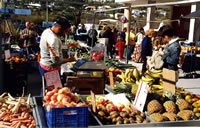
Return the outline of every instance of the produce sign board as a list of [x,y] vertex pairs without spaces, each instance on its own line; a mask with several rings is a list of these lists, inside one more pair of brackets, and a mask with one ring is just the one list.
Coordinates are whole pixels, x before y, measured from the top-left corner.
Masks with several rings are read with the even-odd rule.
[[148,88],[149,88],[148,84],[142,81],[141,81],[138,88],[135,98],[134,103],[133,101],[133,106],[138,110],[142,112],[143,111],[147,96],[148,92]]
[[62,88],[62,86],[60,78],[58,71],[50,71],[52,72],[48,72],[44,74],[47,84],[48,87],[50,87],[54,86],[54,88]]
[[92,102],[92,106],[93,112],[96,112],[96,98],[94,93],[92,92],[94,91],[90,91],[91,95]]

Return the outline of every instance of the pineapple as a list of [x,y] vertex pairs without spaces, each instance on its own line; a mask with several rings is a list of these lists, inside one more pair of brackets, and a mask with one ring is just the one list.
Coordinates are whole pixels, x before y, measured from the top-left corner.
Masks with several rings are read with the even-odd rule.
[[178,116],[174,113],[170,112],[172,113],[168,112],[164,112],[166,113],[163,113],[163,116],[167,117],[170,121],[173,121],[178,120]]
[[160,113],[161,111],[162,113],[163,107],[157,100],[153,100],[149,102],[147,106],[147,110],[149,114],[151,114],[156,112]]
[[178,99],[176,102],[176,104],[177,104],[180,111],[183,110],[185,110],[189,108],[190,106],[188,102],[186,100],[182,99]]
[[166,111],[170,113],[176,113],[177,112],[175,103],[172,101],[166,101],[163,105]]
[[167,118],[161,114],[159,113],[154,113],[150,115],[150,118],[156,122],[161,122],[167,120]]
[[194,113],[190,110],[183,110],[177,113],[179,114],[176,115],[179,115],[177,116],[183,119],[184,120],[189,120],[193,119],[194,115]]

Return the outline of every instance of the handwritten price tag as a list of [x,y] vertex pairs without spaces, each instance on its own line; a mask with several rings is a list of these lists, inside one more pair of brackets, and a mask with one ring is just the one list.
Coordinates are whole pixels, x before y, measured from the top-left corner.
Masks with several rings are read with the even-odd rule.
[[48,87],[53,86],[55,87],[53,88],[62,88],[61,80],[60,79],[59,72],[57,71],[50,71],[52,72],[48,72],[44,74],[47,84]]
[[135,99],[133,103],[133,106],[138,110],[142,112],[143,111],[147,96],[148,92],[148,88],[149,88],[148,84],[142,81],[141,81],[139,85]]
[[11,57],[10,50],[9,49],[4,51],[5,57],[7,59]]
[[92,108],[93,112],[96,112],[96,98],[94,93],[92,92],[94,91],[90,91],[91,95]]

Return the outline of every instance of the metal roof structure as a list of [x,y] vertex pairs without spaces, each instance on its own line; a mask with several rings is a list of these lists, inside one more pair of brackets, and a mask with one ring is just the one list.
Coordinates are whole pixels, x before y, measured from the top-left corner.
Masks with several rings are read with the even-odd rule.
[[[187,4],[191,4],[195,3],[200,2],[200,0],[183,0],[185,1],[181,0],[183,1],[170,2],[160,3],[146,4],[136,5],[132,5],[131,8],[147,7],[160,6],[169,6],[176,5]],[[108,9],[99,11],[95,11],[95,13],[98,13],[111,11],[124,9],[128,9],[130,7],[126,6],[128,7],[123,7]]]

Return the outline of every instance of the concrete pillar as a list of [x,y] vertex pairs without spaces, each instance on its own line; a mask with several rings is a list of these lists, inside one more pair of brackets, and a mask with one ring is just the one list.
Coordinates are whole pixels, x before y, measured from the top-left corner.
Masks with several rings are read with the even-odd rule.
[[[199,41],[200,39],[200,19],[198,18],[196,19],[195,20],[195,24],[194,35],[194,39],[193,37],[194,41]],[[200,3],[196,3],[196,10],[200,10]]]
[[[188,40],[189,42],[193,42],[194,38],[195,22],[195,19],[190,19],[190,24],[189,31]],[[191,5],[191,12],[195,12],[196,10],[196,3],[195,3]]]
[[[128,9],[124,9],[124,16],[126,17],[127,21],[128,22],[124,23],[124,27],[128,28],[127,29],[127,33],[129,30],[128,31],[129,27],[129,23],[130,13],[131,13],[129,7]],[[125,6],[131,6],[131,4],[130,3],[126,3]]]

